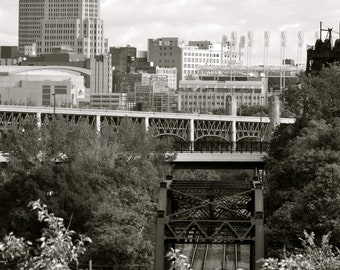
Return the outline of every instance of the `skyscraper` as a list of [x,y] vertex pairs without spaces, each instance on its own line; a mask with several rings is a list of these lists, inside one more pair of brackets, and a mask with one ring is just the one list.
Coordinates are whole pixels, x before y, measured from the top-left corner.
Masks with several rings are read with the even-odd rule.
[[37,55],[54,52],[54,48],[62,47],[71,48],[77,53],[82,53],[88,57],[107,53],[108,47],[107,40],[104,39],[103,32],[103,20],[100,19],[100,0],[19,0],[19,53],[24,55],[25,46],[36,46]]

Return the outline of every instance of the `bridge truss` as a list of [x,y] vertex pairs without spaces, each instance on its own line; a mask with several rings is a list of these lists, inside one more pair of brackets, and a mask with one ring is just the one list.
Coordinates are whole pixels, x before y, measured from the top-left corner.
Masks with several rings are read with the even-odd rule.
[[[174,180],[160,183],[156,239],[156,252],[155,269],[159,270],[168,269],[170,263],[165,260],[165,256],[171,247],[175,248],[181,246],[183,251],[188,257],[194,269],[225,269],[229,262],[227,257],[234,254],[228,254],[227,248],[231,245],[237,245],[248,251],[243,253],[242,264],[248,269],[259,269],[255,262],[263,256],[263,236],[263,202],[262,185],[257,181],[245,183],[236,182],[214,181],[178,181]],[[240,259],[240,251],[236,254],[239,259],[232,262],[236,269]],[[199,249],[204,250],[201,254],[197,255]]]
[[250,117],[199,115],[201,114],[169,114],[137,112],[105,111],[66,109],[40,108],[13,107],[0,106],[0,126],[7,126],[14,123],[18,124],[29,119],[37,121],[38,126],[50,121],[54,117],[62,117],[66,120],[72,122],[85,122],[99,130],[109,127],[117,130],[122,121],[127,118],[132,119],[133,122],[144,124],[146,129],[152,131],[156,137],[168,136],[172,137],[178,142],[188,145],[188,150],[194,150],[194,144],[198,145],[208,141],[213,142],[225,142],[234,143],[245,140],[267,141],[270,128],[270,121],[268,117]]

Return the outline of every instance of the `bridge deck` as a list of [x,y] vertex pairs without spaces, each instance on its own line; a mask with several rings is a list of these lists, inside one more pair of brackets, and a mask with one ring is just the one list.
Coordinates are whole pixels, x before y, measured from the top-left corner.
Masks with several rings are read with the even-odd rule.
[[266,155],[266,153],[255,152],[251,153],[250,152],[246,153],[245,152],[241,153],[237,152],[232,153],[206,152],[183,152],[181,153],[177,153],[176,159],[172,162],[177,169],[192,168],[208,169],[219,168],[223,169],[232,168],[247,169],[260,168],[264,168],[264,158]]

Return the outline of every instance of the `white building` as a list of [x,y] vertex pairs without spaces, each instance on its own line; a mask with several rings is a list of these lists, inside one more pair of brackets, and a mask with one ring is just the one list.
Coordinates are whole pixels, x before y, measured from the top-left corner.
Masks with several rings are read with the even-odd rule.
[[205,47],[184,45],[182,47],[182,79],[192,79],[197,78],[198,72],[200,67],[208,65],[209,66],[232,65],[240,63],[240,59],[238,56],[238,52],[232,47],[226,44],[218,43],[213,43]]
[[237,106],[245,105],[249,106],[260,105],[266,105],[268,96],[268,78],[261,78],[261,79],[245,81],[219,81],[185,80],[180,82],[178,94],[178,110],[184,112],[210,112],[215,109],[226,108],[228,103],[228,98],[231,96],[235,97],[237,102]]
[[31,46],[36,42],[37,50],[37,55],[52,52],[54,47],[67,47],[71,48],[77,53],[82,53],[88,57],[108,53],[107,40],[104,39],[103,22],[100,18],[100,0],[19,0],[19,53],[24,54],[25,46]]
[[173,67],[174,68],[161,68],[157,66],[156,69],[156,74],[162,76],[167,76],[168,87],[171,89],[177,90],[177,68]]
[[84,101],[90,90],[85,88],[85,77],[90,76],[91,72],[89,70],[75,67],[57,66],[0,66],[0,104],[10,105],[39,106],[61,106],[68,107],[77,106],[79,102]]

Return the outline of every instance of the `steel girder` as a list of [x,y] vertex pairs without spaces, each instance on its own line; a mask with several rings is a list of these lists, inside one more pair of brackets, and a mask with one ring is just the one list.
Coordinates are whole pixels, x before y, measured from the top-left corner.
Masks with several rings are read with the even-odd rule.
[[[232,130],[232,121],[216,120],[200,120],[194,119],[194,141],[197,141],[203,138],[218,138],[228,142],[232,141],[232,133],[236,132],[236,141],[246,138],[256,138],[264,140],[269,128],[269,123],[265,122],[254,122],[236,121],[236,130]],[[162,118],[153,117],[148,118],[142,117],[128,117],[135,123],[144,123],[146,127],[153,131],[156,137],[163,136],[174,136],[179,138],[183,141],[189,143],[191,142],[190,136],[191,132],[190,119]],[[38,120],[38,114],[31,112],[0,112],[0,125],[5,126],[11,124],[29,120],[41,121],[41,125],[53,119],[53,113],[41,113]],[[76,123],[81,122],[85,122],[92,126],[96,126],[96,115],[78,114],[63,114],[57,113],[58,117],[62,116],[65,120]],[[100,126],[109,126],[117,130],[122,121],[127,116],[108,116],[102,115],[99,117],[100,121]]]
[[167,135],[174,136],[179,138],[187,142],[189,141],[190,127],[190,120],[186,119],[180,119],[158,118],[150,118],[149,121],[150,129],[152,129],[155,133],[156,137]]
[[263,141],[265,140],[269,126],[269,123],[263,123],[265,122],[260,123],[256,122],[236,122],[236,131],[237,129],[236,137],[237,141],[238,141],[245,138],[258,138]]
[[[184,119],[151,118],[149,123],[150,127],[155,133],[156,137],[167,135],[168,136],[173,136],[177,137],[181,139],[185,142],[189,142],[190,138],[190,120]],[[231,141],[232,125],[232,121],[194,120],[194,136],[195,142],[203,138],[212,138],[216,137],[226,141]],[[236,137],[238,141],[244,138],[256,138],[264,140],[269,127],[269,123],[244,122],[236,122]]]
[[185,183],[181,181],[173,181],[168,190],[168,199],[171,205],[167,216],[168,220],[165,233],[167,239],[177,240],[190,238],[191,241],[198,242],[226,242],[238,240],[240,241],[247,240],[252,241],[253,226],[250,220],[251,216],[252,190],[249,185],[239,185],[233,186],[222,182],[213,182],[189,181]]
[[36,121],[36,115],[35,113],[17,112],[0,112],[0,124],[5,127],[14,124],[19,124],[24,121]]
[[144,118],[140,118],[136,117],[131,118],[115,116],[101,116],[100,119],[101,125],[103,128],[107,128],[108,127],[112,128],[117,132],[119,128],[119,127],[123,122],[124,120],[129,119],[133,122],[131,123],[141,124],[145,122]]
[[164,258],[165,254],[168,250],[169,246],[181,243],[208,244],[247,243],[254,249],[253,269],[260,269],[255,265],[255,261],[263,256],[263,206],[262,187],[259,182],[249,183],[230,182],[220,181],[169,181],[161,183],[159,198],[156,239],[156,252],[155,269],[160,270],[165,269],[166,265]]
[[[60,117],[64,119],[65,121],[73,123],[86,123],[90,125],[91,126],[95,126],[96,117],[95,116],[87,115],[66,114],[59,114],[55,116],[59,118]],[[53,114],[50,114],[42,113],[40,117],[41,121],[42,124],[47,123],[53,120]]]
[[216,121],[196,120],[195,123],[195,141],[196,141],[204,137],[218,137],[224,140],[229,141],[231,140],[231,128],[232,122],[220,121]]

